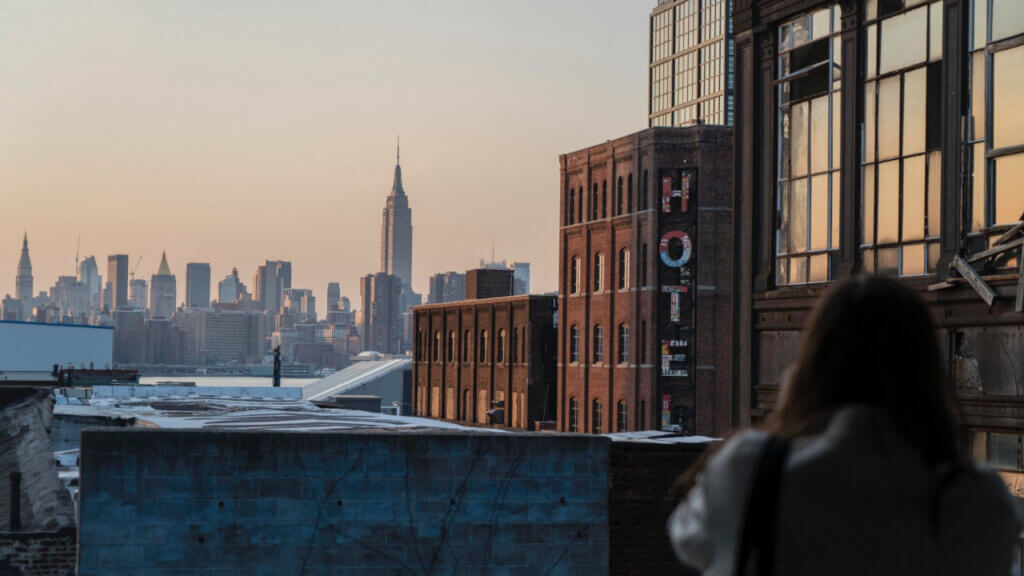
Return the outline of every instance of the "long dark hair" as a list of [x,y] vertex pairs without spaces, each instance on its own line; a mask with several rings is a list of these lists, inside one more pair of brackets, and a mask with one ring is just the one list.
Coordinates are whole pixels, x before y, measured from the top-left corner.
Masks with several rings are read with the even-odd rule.
[[789,381],[784,387],[781,405],[766,421],[765,428],[776,434],[790,438],[820,432],[836,410],[847,405],[860,404],[882,408],[903,435],[919,451],[930,468],[957,460],[958,453],[952,405],[936,331],[927,306],[913,291],[897,280],[877,276],[857,275],[837,284],[819,302],[802,337],[799,353]]

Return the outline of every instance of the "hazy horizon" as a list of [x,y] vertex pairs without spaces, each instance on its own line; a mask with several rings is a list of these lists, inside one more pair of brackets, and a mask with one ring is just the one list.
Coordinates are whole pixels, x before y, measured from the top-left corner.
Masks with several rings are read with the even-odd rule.
[[414,217],[413,286],[426,296],[430,274],[465,270],[490,257],[493,238],[496,258],[531,262],[534,293],[557,289],[558,155],[646,128],[647,15],[656,2],[538,2],[493,3],[464,1],[305,3],[302,7],[263,2],[136,4],[125,2],[92,2],[87,6],[0,0],[0,182],[5,208],[0,214],[0,296],[13,292],[23,231],[28,232],[37,293],[51,287],[59,275],[73,274],[76,240],[81,235],[81,258],[94,254],[105,279],[107,255],[125,252],[147,282],[165,249],[183,302],[186,262],[211,263],[211,296],[216,298],[216,283],[235,267],[251,291],[256,267],[270,258],[293,262],[293,287],[312,289],[324,311],[327,282],[337,281],[358,308],[358,278],[379,269],[381,211],[392,183],[396,136],[401,134],[403,179]]

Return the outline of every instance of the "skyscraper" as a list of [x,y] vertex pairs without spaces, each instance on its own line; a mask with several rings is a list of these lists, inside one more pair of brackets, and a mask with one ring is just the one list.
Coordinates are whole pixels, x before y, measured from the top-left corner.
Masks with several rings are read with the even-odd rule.
[[733,0],[659,0],[650,17],[649,68],[649,126],[685,126],[697,124],[733,125],[733,39],[731,15]]
[[223,304],[236,302],[241,296],[247,292],[247,288],[239,279],[237,268],[233,268],[231,273],[218,283],[218,302]]
[[97,298],[102,289],[102,278],[99,273],[97,264],[94,256],[90,256],[81,261],[78,273],[78,279],[89,289],[90,298]]
[[338,310],[341,298],[340,285],[338,282],[329,282],[327,289],[327,311]]
[[171,318],[176,308],[176,278],[171,272],[167,263],[166,255],[164,251],[157,273],[151,277],[150,288],[150,310],[153,318]]
[[399,304],[402,283],[398,277],[384,273],[377,273],[364,276],[360,282],[362,301],[362,320],[363,350],[392,354],[400,353],[403,330],[401,310]]
[[428,304],[434,304],[460,301],[465,299],[466,283],[466,275],[461,273],[453,272],[434,274],[430,279],[429,285]]
[[403,290],[411,291],[412,232],[411,213],[403,186],[400,162],[400,150],[399,148],[395,166],[393,186],[386,203],[383,213],[381,244],[381,272],[395,276],[400,279]]
[[128,307],[129,295],[128,291],[129,283],[129,260],[127,255],[122,254],[108,256],[108,271],[107,273],[108,281],[111,287],[111,309],[122,309]]
[[27,231],[23,238],[23,244],[20,257],[16,279],[16,298],[22,303],[22,318],[26,319],[31,315],[33,295],[33,281],[32,268],[27,241]]
[[186,307],[210,308],[210,292],[211,278],[210,265],[207,263],[188,263],[186,269]]
[[135,279],[131,279],[129,285],[129,303],[131,308],[145,311],[148,297],[148,286],[146,280],[140,278]]
[[513,271],[513,295],[524,295],[530,293],[530,264],[526,262],[513,262],[509,265]]
[[285,261],[268,261],[262,266],[258,267],[254,280],[255,299],[259,304],[260,309],[276,313],[280,310],[283,302],[282,294],[285,289],[291,288],[291,279],[292,275],[291,262]]

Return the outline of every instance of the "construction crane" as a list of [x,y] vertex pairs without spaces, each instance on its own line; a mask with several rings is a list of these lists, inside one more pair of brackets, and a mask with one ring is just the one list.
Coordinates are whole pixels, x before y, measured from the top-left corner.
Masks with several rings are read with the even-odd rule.
[[135,265],[132,268],[130,272],[130,279],[132,282],[135,278],[135,275],[136,271],[140,264],[143,256],[139,256],[138,260],[137,260]]
[[80,236],[79,234],[76,245],[75,264],[74,275],[78,277],[79,271],[79,266],[80,244]]

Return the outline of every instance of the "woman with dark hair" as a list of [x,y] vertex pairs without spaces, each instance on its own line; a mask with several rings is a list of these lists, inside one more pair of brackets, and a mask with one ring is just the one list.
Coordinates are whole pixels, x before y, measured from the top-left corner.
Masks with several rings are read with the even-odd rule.
[[970,462],[960,454],[938,338],[927,307],[913,292],[896,280],[860,275],[836,285],[819,303],[802,337],[798,358],[782,387],[780,405],[761,429],[747,430],[724,444],[708,461],[688,495],[669,519],[669,533],[678,558],[706,574],[715,576],[780,575],[1010,575],[1019,526],[1013,502],[1001,478],[990,469]]

